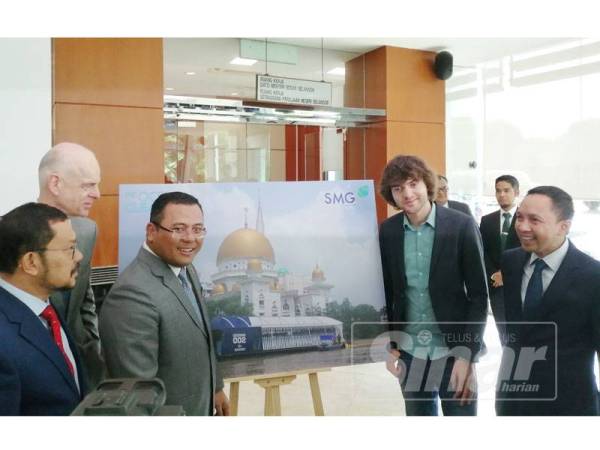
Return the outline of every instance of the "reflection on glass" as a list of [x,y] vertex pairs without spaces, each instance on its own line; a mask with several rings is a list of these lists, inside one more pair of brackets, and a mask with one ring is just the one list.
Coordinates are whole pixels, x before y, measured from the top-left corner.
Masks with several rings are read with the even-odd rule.
[[[487,62],[459,72],[447,83],[447,175],[450,180],[450,198],[469,202],[477,218],[498,208],[494,195],[494,179],[503,174],[511,174],[520,181],[521,198],[530,188],[540,185],[556,185],[570,193],[575,200],[576,211],[570,237],[580,249],[596,257],[600,258],[600,237],[597,232],[600,216],[597,211],[600,200],[597,177],[600,171],[600,103],[597,99],[600,92],[600,48],[598,41],[574,40],[560,46],[544,48],[532,53],[508,56],[499,60]],[[469,161],[476,161],[476,171],[469,166]]]
[[256,181],[285,181],[285,127],[281,125],[224,123],[217,122],[185,121],[166,121],[164,139],[165,161],[165,183],[196,182],[233,182]]

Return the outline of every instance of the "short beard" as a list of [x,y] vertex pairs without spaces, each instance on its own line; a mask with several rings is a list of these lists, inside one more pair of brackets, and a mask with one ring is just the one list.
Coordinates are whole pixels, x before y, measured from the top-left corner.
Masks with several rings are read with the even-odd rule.
[[58,287],[50,283],[48,278],[48,274],[49,270],[48,267],[48,263],[44,252],[41,253],[44,271],[40,273],[41,285],[50,292],[60,291],[61,292],[70,290],[73,287],[66,286],[62,286]]

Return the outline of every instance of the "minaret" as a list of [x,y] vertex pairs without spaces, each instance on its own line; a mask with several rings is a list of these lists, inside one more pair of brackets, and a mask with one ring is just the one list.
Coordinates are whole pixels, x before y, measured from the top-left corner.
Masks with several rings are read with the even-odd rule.
[[260,200],[260,194],[259,192],[258,208],[257,212],[256,229],[259,233],[264,234],[264,221],[263,219],[262,208]]

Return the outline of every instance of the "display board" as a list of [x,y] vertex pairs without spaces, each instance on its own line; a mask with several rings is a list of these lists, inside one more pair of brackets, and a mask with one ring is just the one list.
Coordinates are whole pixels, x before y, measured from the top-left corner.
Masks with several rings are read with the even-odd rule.
[[[182,191],[197,197],[202,205],[207,232],[203,246],[194,261],[203,289],[204,299],[208,307],[216,348],[224,376],[229,377],[344,365],[370,361],[369,346],[372,339],[384,331],[384,296],[375,207],[373,181],[358,180],[335,182],[206,183],[199,184],[121,185],[119,213],[119,272],[134,259],[144,240],[152,202],[163,192]],[[367,322],[372,325],[352,327],[357,322]],[[360,347],[365,349],[361,360]]]

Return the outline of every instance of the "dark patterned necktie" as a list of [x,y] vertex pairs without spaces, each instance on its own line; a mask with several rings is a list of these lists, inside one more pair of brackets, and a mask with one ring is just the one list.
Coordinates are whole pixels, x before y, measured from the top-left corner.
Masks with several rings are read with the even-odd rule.
[[533,264],[534,266],[534,270],[528,283],[525,297],[523,307],[524,314],[527,316],[531,316],[534,311],[540,306],[543,294],[542,271],[549,266],[541,259],[537,259]]
[[506,212],[505,212],[501,215],[503,215],[504,219],[502,226],[501,234],[500,239],[501,237],[501,251],[504,251],[506,248],[506,244],[508,235],[510,228],[511,222],[510,217],[511,217],[510,213]]

